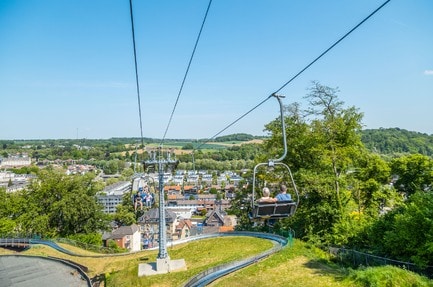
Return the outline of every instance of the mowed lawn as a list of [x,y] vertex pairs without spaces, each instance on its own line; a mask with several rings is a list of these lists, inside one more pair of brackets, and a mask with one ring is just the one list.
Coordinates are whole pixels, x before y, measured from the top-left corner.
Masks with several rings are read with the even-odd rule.
[[310,247],[301,241],[295,240],[294,245],[287,247],[281,251],[249,267],[236,272],[214,282],[210,286],[214,287],[233,286],[287,286],[318,287],[337,286],[359,286],[348,278],[348,272],[343,268],[329,261],[328,254],[314,247]]
[[[63,244],[61,246],[85,257],[79,257],[67,255],[43,245],[37,245],[21,254],[51,256],[70,260],[89,267],[88,273],[90,277],[101,274],[105,274],[107,279],[106,287],[131,286],[182,286],[193,276],[211,267],[230,262],[250,257],[272,248],[273,243],[267,240],[249,237],[222,237],[196,241],[169,247],[168,252],[171,259],[184,259],[188,270],[146,277],[138,277],[138,265],[144,263],[156,262],[158,251],[146,251],[121,256],[105,257],[92,257],[96,254]],[[348,269],[340,267],[329,260],[329,256],[326,252],[295,239],[293,246],[288,246],[279,252],[256,263],[213,282],[210,286],[246,286],[253,287],[258,286],[262,287],[271,286],[317,286],[321,287],[332,286],[377,286],[355,282]],[[393,284],[385,286],[408,286],[405,284]],[[0,254],[11,253],[0,248]],[[427,286],[433,286],[426,281]],[[410,286],[422,286],[418,285],[410,284]]]
[[[262,239],[247,237],[224,237],[220,238],[202,240],[171,247],[167,250],[172,259],[185,259],[187,266],[187,271],[173,272],[168,274],[145,277],[138,277],[138,264],[156,261],[157,251],[144,251],[139,253],[122,256],[108,257],[90,257],[97,254],[89,252],[70,246],[62,244],[62,246],[74,252],[88,257],[76,257],[64,254],[43,245],[38,245],[21,253],[28,255],[52,256],[71,260],[88,267],[90,277],[103,273],[107,275],[107,286],[181,286],[191,277],[213,266],[249,257],[269,249],[273,246],[272,242]],[[252,286],[288,286],[331,286],[330,283],[336,282],[344,276],[338,268],[329,267],[326,263],[319,263],[317,255],[313,255],[312,251],[304,247],[302,243],[296,241],[295,247],[287,247],[282,251],[264,260],[215,283],[215,286],[245,286],[245,282]],[[287,277],[290,273],[290,278],[305,277],[307,273],[309,278],[304,278],[304,284],[307,280],[310,285],[287,285]],[[316,261],[308,257],[316,256]]]

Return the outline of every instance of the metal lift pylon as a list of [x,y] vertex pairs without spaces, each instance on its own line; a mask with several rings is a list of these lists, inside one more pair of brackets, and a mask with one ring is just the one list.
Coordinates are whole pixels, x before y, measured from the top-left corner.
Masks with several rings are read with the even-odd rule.
[[172,170],[178,165],[178,161],[171,159],[171,153],[167,152],[167,158],[163,158],[161,146],[158,150],[158,159],[155,152],[153,153],[152,159],[144,162],[144,171],[148,167],[153,167],[158,169],[159,189],[159,252],[157,258],[156,263],[139,264],[138,272],[138,276],[147,276],[172,272],[186,270],[186,264],[184,259],[171,260],[168,254],[167,249],[166,222],[164,191],[164,171],[166,167]]

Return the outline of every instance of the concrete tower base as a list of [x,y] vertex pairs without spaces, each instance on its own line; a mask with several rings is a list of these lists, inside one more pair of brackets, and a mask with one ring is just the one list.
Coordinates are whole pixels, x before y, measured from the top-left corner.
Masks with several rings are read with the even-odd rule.
[[138,272],[138,276],[150,276],[154,275],[186,270],[186,264],[184,259],[172,260],[171,261],[169,257],[162,259],[157,259],[156,264],[155,262],[151,263],[139,264]]

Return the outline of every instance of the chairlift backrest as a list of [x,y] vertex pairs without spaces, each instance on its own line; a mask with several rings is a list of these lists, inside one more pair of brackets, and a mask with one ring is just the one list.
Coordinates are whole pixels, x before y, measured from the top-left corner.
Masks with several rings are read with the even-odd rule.
[[254,206],[252,214],[252,219],[277,219],[286,218],[294,215],[297,207],[297,202],[289,201],[284,202],[268,203],[258,203]]

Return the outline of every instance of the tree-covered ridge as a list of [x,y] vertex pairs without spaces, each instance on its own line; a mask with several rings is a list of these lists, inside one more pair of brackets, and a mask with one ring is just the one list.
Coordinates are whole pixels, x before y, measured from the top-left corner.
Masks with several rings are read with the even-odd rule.
[[264,138],[262,137],[254,136],[249,134],[243,133],[236,133],[238,134],[234,134],[223,136],[217,137],[213,140],[216,142],[221,142],[240,141],[251,141],[249,140]]
[[424,133],[421,133],[398,128],[382,128],[378,129],[368,129],[361,131],[361,137],[362,141],[367,148],[372,151],[381,154],[415,153],[431,156],[433,155],[433,135],[428,135]]
[[[126,157],[130,159],[134,158],[135,145],[141,145],[141,139],[137,138],[112,138],[108,139],[52,139],[30,140],[0,140],[0,157],[6,157],[10,155],[22,153],[27,153],[36,160],[73,159],[77,160],[82,159],[87,160],[91,159],[98,160],[125,159],[125,157],[119,157],[119,153],[126,152]],[[379,129],[370,129],[360,130],[361,141],[368,150],[380,154],[386,155],[409,154],[417,153],[429,156],[433,156],[433,135],[397,128],[381,128]],[[202,149],[211,149],[220,150],[222,158],[226,158],[224,150],[230,149],[230,145],[223,145],[224,142],[246,142],[256,139],[266,139],[266,138],[243,133],[237,133],[214,138],[213,143],[201,144],[199,143],[205,140],[181,139],[166,139],[165,145],[168,147],[180,148],[186,150],[192,150],[198,146]],[[160,144],[160,139],[144,138],[144,146],[150,146]]]

